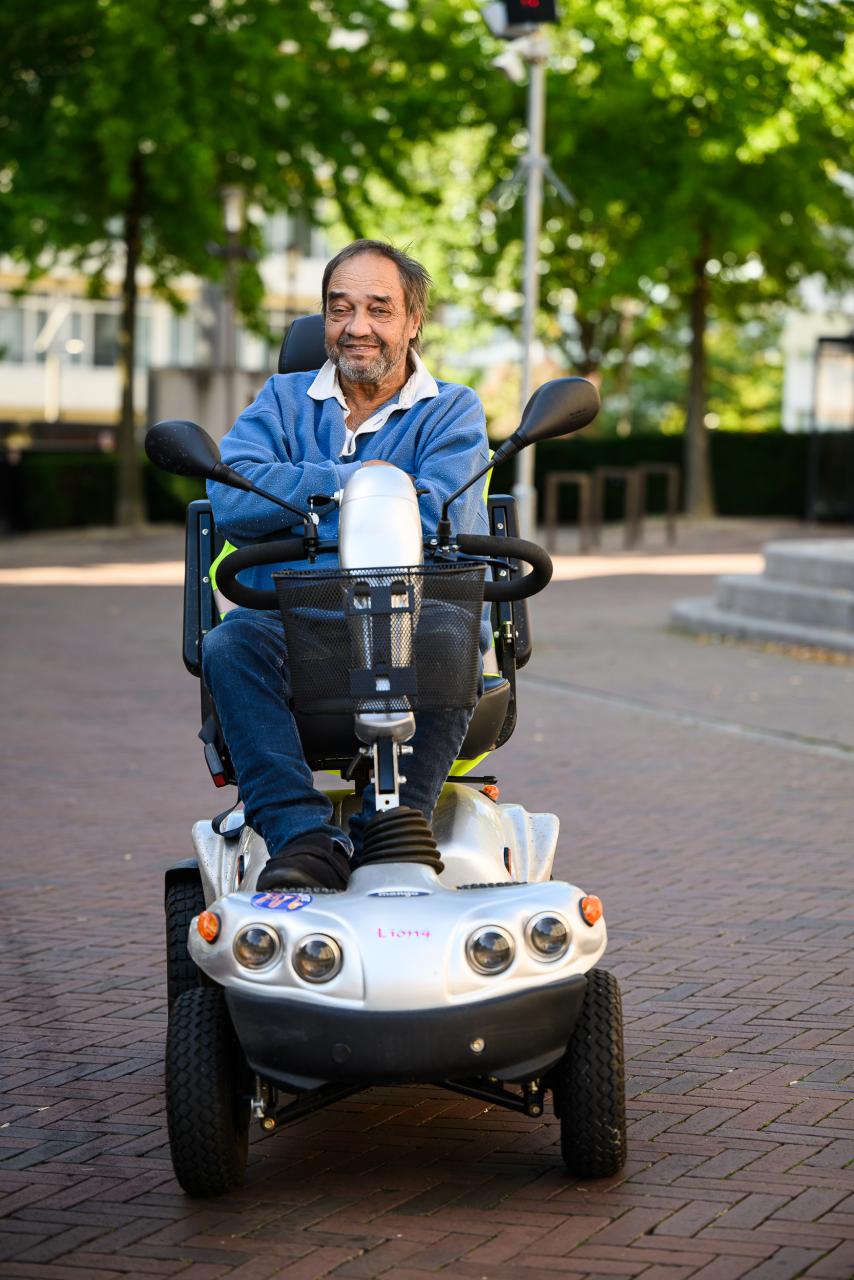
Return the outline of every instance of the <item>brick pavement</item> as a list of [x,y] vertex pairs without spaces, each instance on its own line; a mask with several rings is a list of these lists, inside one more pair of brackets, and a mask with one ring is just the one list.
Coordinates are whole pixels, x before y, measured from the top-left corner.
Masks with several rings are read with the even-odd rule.
[[[167,861],[187,853],[189,823],[218,806],[197,751],[195,689],[177,654],[178,592],[171,587],[3,588],[0,597],[4,663],[4,883],[0,1084],[0,1275],[21,1280],[178,1276],[191,1280],[385,1276],[395,1280],[640,1277],[644,1280],[850,1280],[854,1273],[854,1179],[851,1172],[854,938],[850,852],[854,687],[850,671],[664,635],[666,594],[686,594],[684,582],[618,579],[557,585],[538,613],[541,626],[519,732],[494,760],[506,793],[562,815],[559,870],[604,897],[611,935],[608,962],[623,983],[629,1056],[630,1158],[624,1174],[604,1182],[576,1185],[561,1172],[555,1120],[536,1122],[431,1088],[376,1088],[252,1144],[248,1179],[240,1192],[217,1202],[190,1201],[173,1181],[165,1142],[161,1074],[165,1023],[160,874]],[[57,540],[26,546],[31,563],[56,557]],[[763,732],[752,738],[715,726],[712,713]],[[116,560],[147,558],[118,544],[106,552]],[[105,551],[72,545],[79,563]],[[707,698],[711,666],[722,699]],[[583,694],[613,693],[610,703]]]

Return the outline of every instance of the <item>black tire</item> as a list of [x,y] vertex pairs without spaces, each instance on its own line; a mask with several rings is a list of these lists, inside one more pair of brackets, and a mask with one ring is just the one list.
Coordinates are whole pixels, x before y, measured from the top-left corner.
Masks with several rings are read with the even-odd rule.
[[618,982],[613,974],[593,968],[587,975],[587,988],[582,1008],[565,1055],[555,1069],[554,1080],[556,1110],[560,1116],[562,1157],[569,1171],[577,1177],[591,1179],[612,1176],[623,1167],[626,1157],[625,1075],[621,1001]]
[[170,1150],[176,1178],[188,1195],[199,1197],[217,1196],[235,1188],[242,1180],[248,1156],[249,1100],[249,1071],[229,1016],[223,993],[218,987],[199,987],[181,994],[170,1011],[165,1062],[166,1107]]
[[169,1009],[183,992],[194,989],[200,985],[201,979],[200,971],[189,955],[187,944],[188,932],[192,919],[205,909],[206,904],[200,875],[196,872],[169,884],[165,899],[167,966],[167,995]]

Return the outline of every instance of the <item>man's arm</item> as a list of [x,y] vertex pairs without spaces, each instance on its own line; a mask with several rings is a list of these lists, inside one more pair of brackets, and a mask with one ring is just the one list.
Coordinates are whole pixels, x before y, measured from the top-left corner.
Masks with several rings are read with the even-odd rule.
[[[288,443],[296,424],[285,421],[285,413],[271,377],[253,404],[244,411],[221,443],[221,459],[251,482],[297,507],[307,510],[309,497],[320,494],[333,495],[362,463],[312,462],[293,463],[288,452]],[[229,540],[249,541],[279,531],[288,520],[282,510],[264,498],[211,481],[207,487],[217,526]],[[308,399],[305,411],[313,420],[314,402]]]
[[[428,490],[419,500],[423,528],[427,535],[435,533],[444,500],[486,465],[489,459],[489,452],[483,408],[476,394],[468,388],[459,387],[448,399],[448,404],[441,417],[433,426],[428,440],[418,456],[416,486]],[[483,493],[488,477],[483,477],[456,499],[449,509],[449,518],[454,532],[489,532]]]

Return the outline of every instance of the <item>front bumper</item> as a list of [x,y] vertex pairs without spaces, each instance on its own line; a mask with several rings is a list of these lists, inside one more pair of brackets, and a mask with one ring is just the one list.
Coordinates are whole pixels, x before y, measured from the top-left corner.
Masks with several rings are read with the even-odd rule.
[[[562,981],[505,996],[454,1006],[403,1011],[376,1012],[324,1008],[321,1002],[255,996],[241,990],[225,989],[231,1017],[251,1068],[262,1077],[286,1087],[331,1082],[366,1084],[385,1082],[425,1082],[494,1074],[508,1080],[528,1078],[551,1065],[562,1055],[575,1024],[586,990],[586,976],[575,974]],[[484,1042],[479,1052],[471,1046]]]

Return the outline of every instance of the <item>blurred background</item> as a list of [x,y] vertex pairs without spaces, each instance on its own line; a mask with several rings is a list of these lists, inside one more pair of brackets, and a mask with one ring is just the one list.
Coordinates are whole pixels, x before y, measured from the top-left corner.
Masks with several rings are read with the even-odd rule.
[[[42,4],[6,0],[0,20],[0,127],[0,526],[2,532],[181,520],[194,483],[152,472],[141,456],[146,424],[162,417],[192,417],[219,437],[275,367],[288,320],[319,309],[320,275],[329,255],[357,234],[391,239],[425,262],[436,281],[425,356],[434,373],[477,388],[495,441],[517,426],[524,351],[529,347],[531,386],[556,375],[581,373],[600,382],[605,411],[583,438],[539,448],[536,469],[541,505],[548,472],[643,465],[678,468],[680,508],[692,516],[765,516],[845,523],[854,519],[854,134],[852,10],[834,1],[565,0],[557,11],[544,0],[482,6],[464,0],[74,0]],[[526,20],[542,20],[545,122],[533,333],[522,343],[524,210],[530,179],[529,82],[534,62]],[[648,507],[664,509],[664,472],[650,476]],[[578,498],[572,486],[561,491],[558,515],[574,520]]]

